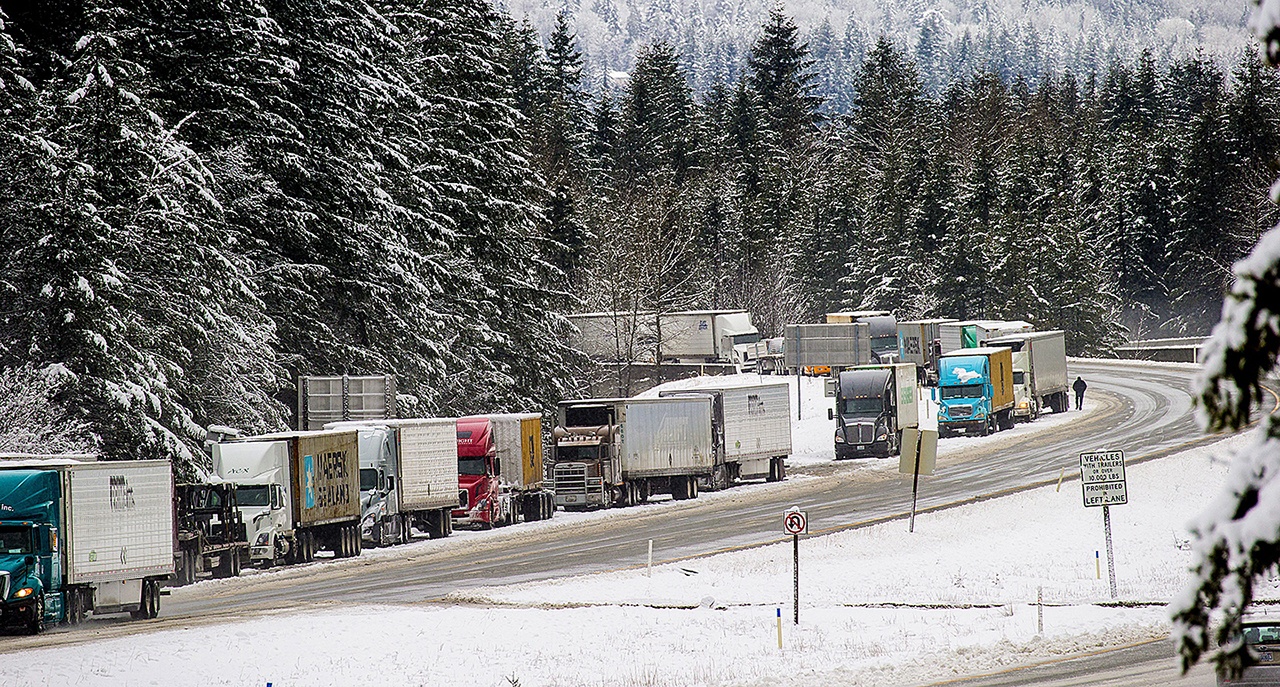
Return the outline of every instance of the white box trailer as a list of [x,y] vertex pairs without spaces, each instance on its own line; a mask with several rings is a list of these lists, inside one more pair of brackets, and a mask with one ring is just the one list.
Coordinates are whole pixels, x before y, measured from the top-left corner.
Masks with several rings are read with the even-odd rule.
[[[362,531],[364,538],[377,544],[406,542],[409,538],[409,525],[415,525],[434,539],[444,537],[451,533],[451,512],[459,503],[457,435],[456,421],[452,418],[412,418],[339,423],[331,423],[326,429],[358,430],[361,434],[361,471],[380,470],[391,481],[372,475],[362,481],[363,510]],[[385,503],[378,508],[379,498]]]
[[938,327],[942,354],[958,350],[985,346],[987,341],[996,338],[1018,333],[1033,331],[1035,326],[1025,321],[979,320],[945,322]]
[[663,391],[661,397],[705,396],[712,399],[714,424],[722,430],[715,435],[723,440],[716,452],[716,464],[705,485],[713,489],[724,488],[739,480],[764,478],[770,481],[781,480],[785,474],[785,460],[792,450],[790,396],[788,384],[772,384],[701,386],[690,389]]
[[625,404],[625,421],[622,434],[622,476],[625,481],[656,477],[709,475],[714,468],[715,450],[712,438],[712,421],[711,400],[706,397],[674,397],[670,398],[642,398],[628,399]]
[[660,317],[659,345],[662,359],[697,362],[736,362],[733,355],[735,346],[754,344],[760,340],[760,334],[752,323],[750,313],[744,310],[729,311],[690,311],[663,313]]
[[654,353],[656,314],[648,311],[620,311],[587,313],[568,315],[567,318],[576,330],[570,337],[571,345],[593,360],[609,362],[643,362],[652,363]]
[[170,463],[162,460],[97,462],[68,466],[63,470],[68,488],[66,505],[69,525],[67,529],[65,577],[70,584],[141,579],[145,577],[170,575],[174,568],[173,546],[174,538],[173,482]]
[[1043,332],[1027,332],[994,338],[987,341],[987,346],[1011,348],[1015,380],[1015,391],[1025,398],[1025,408],[1020,398],[1015,405],[1015,416],[1034,420],[1043,408],[1050,408],[1055,412],[1066,412],[1069,404],[1069,391],[1065,349],[1065,333],[1062,329]]

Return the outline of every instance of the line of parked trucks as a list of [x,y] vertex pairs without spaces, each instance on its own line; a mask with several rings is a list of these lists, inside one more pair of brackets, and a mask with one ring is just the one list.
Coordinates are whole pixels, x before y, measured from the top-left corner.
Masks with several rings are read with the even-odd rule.
[[829,386],[837,401],[829,416],[836,422],[834,442],[836,458],[895,455],[900,452],[902,431],[919,425],[919,402],[923,387],[936,386],[938,435],[984,435],[1012,427],[1017,420],[1033,421],[1044,411],[1065,412],[1068,408],[1065,336],[1061,330],[1036,332],[1028,322],[962,321],[936,319],[898,322],[898,362],[858,365],[837,371]]
[[244,564],[263,568],[314,561],[323,550],[340,559],[359,555],[364,545],[389,546],[410,541],[414,528],[432,538],[448,537],[455,525],[484,528],[551,518],[556,508],[583,509],[636,504],[662,492],[683,500],[748,479],[782,480],[791,446],[789,396],[785,383],[740,387],[701,387],[644,398],[565,401],[557,409],[550,470],[544,470],[542,416],[537,413],[410,419],[338,419],[339,404],[349,418],[351,402],[311,404],[310,422],[327,419],[322,428],[246,437],[228,427],[210,426],[206,443],[214,472],[206,484],[176,484],[168,461],[97,462],[93,456],[0,456],[0,624],[37,632],[48,623],[79,623],[89,613],[131,612],[136,619],[156,617],[163,585],[188,584],[203,576],[238,576]]

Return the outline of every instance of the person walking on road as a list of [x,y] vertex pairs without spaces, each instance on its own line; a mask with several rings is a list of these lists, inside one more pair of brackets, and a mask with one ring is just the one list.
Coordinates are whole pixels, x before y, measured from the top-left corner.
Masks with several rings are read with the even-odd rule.
[[1081,411],[1084,394],[1087,388],[1087,385],[1079,375],[1072,386],[1075,393],[1076,404],[1076,410]]

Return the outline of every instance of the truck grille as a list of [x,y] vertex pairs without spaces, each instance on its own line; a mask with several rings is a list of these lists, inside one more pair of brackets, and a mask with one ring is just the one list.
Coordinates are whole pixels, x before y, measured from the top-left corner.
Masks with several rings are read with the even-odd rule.
[[458,503],[458,507],[464,509],[469,508],[469,493],[467,489],[459,489]]
[[948,416],[950,417],[962,419],[972,416],[973,412],[973,405],[953,405],[948,410]]
[[7,572],[0,572],[0,600],[8,599],[9,595],[10,573],[6,571]]
[[874,425],[867,423],[858,423],[846,425],[847,433],[846,439],[847,443],[865,444],[873,442],[874,436]]
[[579,463],[556,464],[554,472],[554,485],[557,493],[572,494],[587,494],[587,484],[586,465]]

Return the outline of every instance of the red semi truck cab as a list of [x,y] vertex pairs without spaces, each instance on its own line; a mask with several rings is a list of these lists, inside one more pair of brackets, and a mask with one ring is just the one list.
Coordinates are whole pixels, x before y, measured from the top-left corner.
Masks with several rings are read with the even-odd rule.
[[[454,525],[476,525],[486,528],[504,523],[504,500],[496,463],[496,449],[492,423],[485,417],[467,417],[457,420],[459,483],[459,508],[453,511]],[[505,511],[510,512],[509,504]]]
[[499,414],[459,418],[456,422],[458,459],[459,507],[453,511],[453,524],[457,526],[477,526],[483,528],[512,524],[519,520],[534,521],[552,517],[555,507],[553,494],[543,487],[544,476],[542,458],[541,415],[534,413]]

